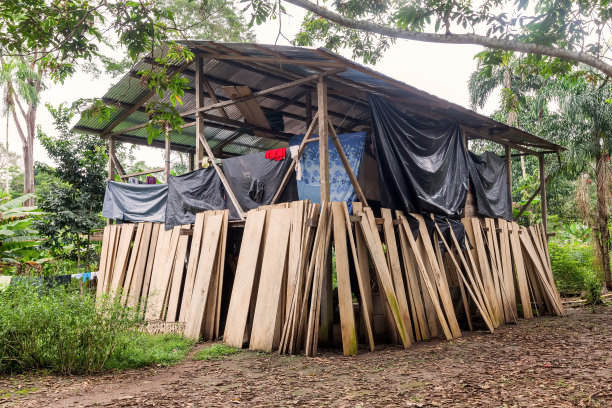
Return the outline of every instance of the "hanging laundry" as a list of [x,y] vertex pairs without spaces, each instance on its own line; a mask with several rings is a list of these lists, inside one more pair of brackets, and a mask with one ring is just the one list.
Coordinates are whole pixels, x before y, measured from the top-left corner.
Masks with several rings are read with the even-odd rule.
[[147,176],[146,183],[147,184],[157,184],[157,182],[156,177],[151,176]]
[[[296,178],[297,182],[302,180],[302,167],[301,162],[302,161],[298,160],[295,166]],[[299,145],[294,145],[289,147],[291,158],[295,160],[298,155],[299,151]]]
[[284,160],[286,157],[286,148],[278,148],[280,149],[269,150],[265,152],[265,158],[271,160],[277,161]]
[[139,182],[137,178],[135,177],[129,177],[128,182],[130,184],[139,184]]

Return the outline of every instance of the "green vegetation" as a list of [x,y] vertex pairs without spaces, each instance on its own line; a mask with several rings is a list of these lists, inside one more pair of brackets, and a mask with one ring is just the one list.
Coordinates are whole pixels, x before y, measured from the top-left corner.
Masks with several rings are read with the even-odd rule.
[[[579,295],[586,290],[592,282],[597,282],[596,271],[596,264],[593,252],[593,247],[589,242],[573,241],[566,241],[555,238],[550,240],[549,245],[550,258],[556,285],[561,294],[567,296],[574,296]],[[601,289],[600,283],[598,288]]]
[[0,293],[0,373],[19,372],[36,369],[42,369],[61,374],[93,373],[108,369],[128,369],[153,364],[170,364],[182,360],[193,343],[177,335],[149,335],[138,331],[142,322],[135,310],[121,306],[119,302],[106,297],[96,300],[94,294],[82,293],[76,287],[47,287],[42,283],[23,283],[8,288]]
[[23,204],[32,197],[32,194],[19,197],[4,203],[0,205],[0,263],[5,264],[15,264],[21,261],[28,261],[38,258],[39,253],[37,249],[40,239],[36,230],[32,228],[33,217],[40,214],[36,207],[29,206],[24,208]]
[[127,332],[121,340],[121,346],[110,356],[105,368],[110,369],[126,369],[143,367],[157,364],[166,365],[177,363],[183,360],[194,344],[195,342],[177,334],[149,334],[141,332]]
[[197,352],[194,357],[195,360],[206,360],[217,359],[240,352],[240,350],[236,348],[228,346],[224,344],[218,343],[205,348]]

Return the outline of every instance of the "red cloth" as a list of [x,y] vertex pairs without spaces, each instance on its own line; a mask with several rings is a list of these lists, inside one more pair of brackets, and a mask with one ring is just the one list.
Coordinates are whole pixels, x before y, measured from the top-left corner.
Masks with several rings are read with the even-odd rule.
[[286,157],[286,148],[281,148],[277,149],[271,150],[265,152],[265,158],[276,161],[284,160]]

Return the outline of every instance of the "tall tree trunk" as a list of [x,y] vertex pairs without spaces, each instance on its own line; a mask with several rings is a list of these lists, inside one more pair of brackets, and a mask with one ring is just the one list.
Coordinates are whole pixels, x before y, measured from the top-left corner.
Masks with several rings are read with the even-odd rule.
[[[37,107],[30,105],[28,108],[26,128],[27,140],[23,147],[24,175],[24,194],[35,193],[34,170],[34,145],[36,130],[36,121]],[[29,206],[34,205],[34,198],[28,200],[25,204]]]
[[7,196],[10,192],[10,171],[9,150],[9,116],[7,112],[6,121],[6,153],[7,159],[5,173],[5,187]]
[[610,264],[610,232],[608,228],[609,213],[608,202],[609,191],[608,174],[608,164],[607,155],[600,154],[597,159],[596,168],[597,207],[595,224],[596,228],[598,249],[601,256],[601,263],[606,285],[608,289],[612,289],[612,284]]

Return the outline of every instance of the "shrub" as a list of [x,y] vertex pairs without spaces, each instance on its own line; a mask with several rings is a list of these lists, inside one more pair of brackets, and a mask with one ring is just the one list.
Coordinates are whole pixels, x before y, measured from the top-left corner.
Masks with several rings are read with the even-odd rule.
[[593,248],[587,243],[575,240],[560,240],[552,239],[549,243],[550,258],[555,282],[559,291],[564,295],[577,295],[588,289],[589,283],[596,279],[595,262],[593,252]]
[[74,288],[57,287],[49,288],[39,284],[21,283],[15,286],[10,286],[0,294],[0,372],[12,372],[33,369],[44,369],[63,374],[90,373],[102,370],[110,357],[120,349],[126,347],[125,337],[134,333],[139,322],[137,313],[131,309],[123,307],[116,301],[107,298],[95,299],[94,295],[88,293],[82,294]]

